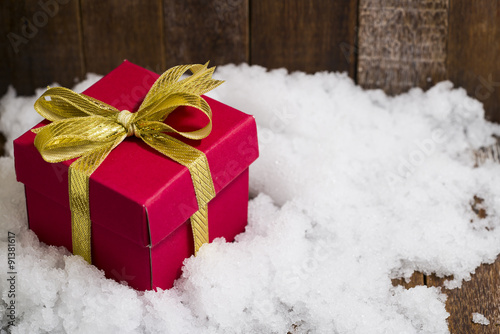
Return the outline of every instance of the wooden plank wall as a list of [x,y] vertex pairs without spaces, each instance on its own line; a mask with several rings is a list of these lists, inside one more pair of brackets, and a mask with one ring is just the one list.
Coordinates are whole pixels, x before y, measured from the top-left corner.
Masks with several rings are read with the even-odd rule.
[[457,86],[464,87],[469,95],[484,103],[487,118],[500,123],[500,63],[498,59],[500,52],[500,2],[481,0],[476,1],[456,0],[360,0],[359,5],[358,64],[357,82],[365,88],[381,88],[392,95],[406,91],[412,87],[428,88],[441,80],[450,80]]
[[33,94],[35,88],[42,87],[55,81],[70,87],[76,79],[82,79],[86,72],[105,74],[115,67],[125,58],[140,65],[158,72],[177,64],[211,60],[211,64],[220,65],[230,63],[252,63],[272,68],[283,67],[310,72],[321,70],[333,70],[347,71],[354,79],[355,73],[355,52],[351,53],[347,59],[339,44],[355,45],[355,30],[357,19],[357,1],[312,1],[294,0],[278,1],[256,0],[189,0],[185,1],[163,0],[142,1],[124,0],[94,1],[88,0],[5,0],[0,3],[0,72],[0,95],[5,92],[9,84],[14,86],[21,95]]
[[[152,0],[148,1],[126,0],[93,1],[89,0],[2,0],[0,4],[0,96],[5,93],[9,85],[13,85],[19,94],[32,95],[35,89],[56,82],[71,87],[76,80],[81,80],[87,72],[106,74],[125,58],[159,73],[176,64],[210,61],[215,65],[246,62],[272,68],[285,67],[293,71],[344,71],[360,85],[367,88],[380,88],[390,94],[398,94],[412,87],[428,88],[440,80],[450,80],[457,86],[465,87],[469,95],[484,103],[487,118],[500,123],[500,0],[271,0],[184,0]],[[450,329],[455,333],[498,333],[495,323],[486,328],[470,322],[471,312],[481,312],[491,319],[500,320],[498,291],[489,289],[500,285],[500,261],[490,266],[481,266],[473,277],[462,289],[447,291]],[[407,287],[422,284],[440,286],[443,279],[416,273]],[[0,133],[0,156],[4,139]]]
[[339,46],[342,42],[353,46],[355,42],[355,31],[357,16],[357,1],[314,1],[292,0],[285,1],[251,0],[251,63],[261,65],[268,68],[275,68],[284,67],[291,71],[298,70],[312,72],[328,70],[343,71],[348,72],[351,77],[355,77],[355,65],[354,52],[346,57]]
[[7,0],[0,3],[1,60],[0,93],[4,93],[8,85],[12,84],[20,94],[31,94],[35,88],[57,81],[68,86],[88,72],[106,73],[125,58],[159,72],[177,63],[203,61],[209,57],[214,64],[249,62],[270,68],[285,67],[291,70],[314,72],[320,70],[345,71],[362,86],[369,88],[381,88],[393,95],[415,86],[426,88],[441,80],[449,79],[468,90],[469,94],[484,103],[490,119],[500,121],[500,116],[495,111],[500,106],[500,62],[496,61],[500,46],[500,26],[498,1],[430,0],[413,1],[391,0],[308,1],[220,0],[209,2],[198,0],[181,1],[159,0],[145,2],[112,0],[98,2],[87,0]]
[[0,2],[0,95],[4,93],[9,85],[13,85],[19,94],[28,95],[38,88],[56,81],[68,87],[88,72],[107,73],[125,58],[158,72],[179,63],[212,61],[216,65],[245,62],[272,68],[285,67],[292,71],[345,71],[360,85],[367,88],[381,88],[390,94],[397,94],[417,86],[425,89],[442,80],[451,80],[457,86],[465,87],[470,95],[484,103],[487,118],[500,123],[500,62],[496,60],[500,50],[500,0],[343,0],[215,0],[210,2],[201,0],[152,0],[148,1],[122,0],[99,1],[83,0],[5,0]]
[[360,0],[359,13],[360,20],[359,33],[358,82],[367,88],[381,88],[390,93],[397,94],[416,86],[428,88],[440,81],[446,79],[446,49],[448,26],[448,0],[418,1],[410,2],[398,0]]

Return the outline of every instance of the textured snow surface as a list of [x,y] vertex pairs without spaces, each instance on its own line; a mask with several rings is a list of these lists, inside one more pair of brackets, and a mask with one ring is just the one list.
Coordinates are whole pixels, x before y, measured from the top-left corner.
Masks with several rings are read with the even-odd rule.
[[[492,262],[500,252],[499,204],[500,194],[500,165],[488,162],[476,168],[472,150],[494,143],[493,135],[500,135],[500,127],[483,120],[483,106],[446,81],[424,93],[420,89],[392,98],[379,91],[364,91],[343,74],[323,73],[312,75],[253,67],[227,65],[218,68],[216,77],[227,82],[208,95],[257,117],[261,155],[251,168],[249,215],[249,228],[233,244],[220,240],[202,247],[198,257],[186,259],[183,276],[171,290],[141,293],[105,278],[100,271],[62,249],[41,244],[27,227],[23,186],[16,182],[12,156],[12,140],[40,120],[32,107],[36,97],[17,97],[12,89],[1,99],[0,131],[6,134],[8,157],[0,158],[0,317],[2,326],[7,326],[6,310],[8,298],[7,233],[16,233],[16,326],[9,328],[14,333],[384,333],[447,333],[445,297],[439,289],[422,286],[407,290],[392,286],[391,278],[409,278],[414,270],[453,276],[454,280],[447,283],[450,288],[460,286],[480,264]],[[488,217],[480,220],[470,207],[475,195],[481,198]],[[92,75],[74,90],[80,91],[99,77]]]

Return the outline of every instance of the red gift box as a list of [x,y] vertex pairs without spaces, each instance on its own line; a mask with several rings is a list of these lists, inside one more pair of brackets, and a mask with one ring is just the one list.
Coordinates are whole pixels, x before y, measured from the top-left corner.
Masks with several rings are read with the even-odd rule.
[[[107,277],[126,282],[135,289],[142,290],[172,287],[174,280],[180,276],[183,260],[194,253],[194,244],[189,218],[198,208],[192,181],[188,169],[159,153],[137,138],[129,137],[115,148],[90,177],[90,196],[92,263],[104,271]],[[258,156],[256,127],[254,118],[220,102],[204,96],[212,110],[213,130],[207,138],[197,141],[176,137],[184,142],[204,152],[208,160],[217,196],[208,203],[209,241],[220,236],[231,242],[236,235],[244,231],[247,221],[248,189],[248,167]],[[45,162],[34,145],[35,134],[29,131],[14,141],[15,164],[17,179],[25,185],[29,226],[43,242],[72,250],[71,229],[71,213],[69,207],[68,182],[68,167],[74,160],[57,163]],[[120,109],[136,111],[158,75],[125,60],[121,65],[88,89],[83,93]],[[206,116],[194,108],[180,106],[165,121],[183,132],[204,126],[207,122]],[[35,127],[48,124],[47,120]]]

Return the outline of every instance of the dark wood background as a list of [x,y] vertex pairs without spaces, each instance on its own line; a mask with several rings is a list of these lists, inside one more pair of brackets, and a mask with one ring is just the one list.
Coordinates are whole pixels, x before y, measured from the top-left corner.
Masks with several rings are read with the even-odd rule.
[[[428,88],[441,80],[450,80],[484,104],[487,118],[500,123],[500,0],[276,0],[153,0],[149,1],[129,0],[92,1],[88,0],[1,0],[0,7],[0,95],[5,93],[9,85],[13,85],[19,94],[32,95],[35,89],[56,82],[70,87],[88,72],[105,74],[121,63],[124,58],[160,73],[172,65],[210,60],[213,65],[244,62],[272,68],[284,67],[292,71],[343,71],[365,88],[380,88],[390,94],[402,93],[412,87]],[[492,265],[480,267],[471,282],[467,282],[462,289],[447,291],[450,329],[455,333],[498,333],[500,297],[498,290],[500,265],[498,261]],[[441,279],[416,273],[410,286],[417,284],[440,285]],[[471,312],[481,312],[493,321],[489,327],[471,324]]]
[[439,81],[448,79],[458,86],[465,87],[470,95],[484,103],[488,119],[500,122],[500,63],[497,59],[500,49],[500,8],[498,0],[272,0],[180,0],[113,0],[101,1],[79,0],[2,0],[0,4],[0,94],[4,93],[9,85],[13,85],[19,94],[33,94],[34,89],[56,81],[68,87],[89,72],[105,74],[125,59],[159,72],[177,64],[211,60],[214,65],[245,62],[272,68],[284,67],[292,71],[345,71],[359,84],[368,88],[381,88],[390,94],[403,92],[414,86],[427,88]]

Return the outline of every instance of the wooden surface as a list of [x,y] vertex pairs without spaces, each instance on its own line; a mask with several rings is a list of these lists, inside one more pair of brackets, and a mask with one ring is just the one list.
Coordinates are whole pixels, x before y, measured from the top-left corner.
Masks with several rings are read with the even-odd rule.
[[147,68],[160,71],[164,68],[162,62],[164,58],[162,51],[162,5],[160,1],[134,1],[112,0],[101,1],[87,0],[81,0],[82,31],[83,35],[83,52],[85,60],[85,71],[104,74],[116,67],[125,59]]
[[184,63],[204,63],[210,59],[211,65],[220,65],[230,63],[238,63],[248,62],[249,48],[249,21],[248,0],[227,0],[221,1],[189,0],[179,1],[169,0],[164,2],[165,59],[167,68]]
[[499,59],[500,53],[500,1],[496,0],[461,1],[450,0],[448,49],[447,62],[448,78],[458,86],[465,87],[469,95],[484,103],[487,118],[500,123],[500,63]]
[[377,0],[360,0],[359,11],[359,30],[358,80],[359,84],[366,88],[380,88],[392,94],[397,94],[417,86],[427,88],[446,78],[446,47],[448,23],[448,0],[423,1]]
[[464,87],[469,95],[484,103],[487,119],[500,123],[500,63],[498,59],[500,52],[500,1],[489,1],[483,0],[475,1],[453,0],[417,1],[412,2],[395,0],[360,0],[359,7],[358,59],[357,80],[360,85],[366,88],[381,88],[389,94],[396,94],[407,91],[410,87],[421,87],[426,89],[443,80],[450,80],[458,87]]
[[50,7],[45,11],[36,0],[23,1],[8,0],[1,1],[0,10],[3,16],[0,22],[0,36],[3,40],[2,44],[6,49],[7,59],[0,59],[0,63],[6,62],[9,66],[6,71],[2,65],[1,82],[0,93],[3,94],[6,90],[5,82],[13,84],[19,94],[32,95],[35,88],[42,87],[56,81],[63,85],[72,86],[76,79],[82,78],[85,72],[80,51],[80,42],[81,36],[79,20],[79,7],[77,1],[70,1],[66,4]]
[[11,31],[13,24],[10,22],[12,21],[11,16],[12,16],[11,12],[16,10],[10,8],[10,3],[3,1],[0,4],[0,74],[0,97],[6,92],[7,88],[12,82],[12,73],[13,69],[12,64],[11,65],[14,51],[12,50],[7,34]]
[[[126,0],[93,1],[89,0],[66,0],[55,9],[44,10],[38,0],[5,0],[0,3],[0,95],[4,94],[9,84],[14,86],[20,95],[33,95],[34,89],[57,82],[64,86],[72,87],[76,79],[82,79],[86,72],[106,74],[126,59],[157,72],[162,72],[168,67],[184,63],[211,61],[212,65],[249,62],[249,0],[215,0],[211,1],[195,0],[184,1],[168,0],[140,1]],[[47,18],[45,22],[41,22],[33,34],[27,27],[33,26],[33,18]]]
[[[443,285],[444,281],[452,277],[439,278],[435,275],[426,276],[416,271],[412,276],[410,282],[407,282],[402,279],[397,279],[393,280],[393,285],[401,285],[408,289],[420,285],[439,287],[443,293],[447,295],[446,305],[446,309],[450,315],[447,321],[450,332],[454,334],[498,334],[500,331],[500,310],[499,306],[500,296],[500,258],[498,258],[495,263],[488,265],[481,265],[472,276],[471,280],[463,283],[461,288],[453,289],[446,289]],[[472,313],[479,313],[485,316],[490,322],[489,326],[473,323],[472,318]]]
[[329,70],[330,71],[347,71],[353,78],[355,70],[355,57],[354,53],[346,58],[340,47],[341,43],[355,44],[355,33],[357,9],[357,0],[339,1],[324,0],[320,1],[286,0],[251,0],[251,63],[261,65],[268,68],[279,68],[284,67],[291,71],[300,70],[310,72]]
[[425,285],[426,283],[425,278],[426,280],[426,276],[421,273],[417,272],[414,272],[411,277],[409,282],[404,279],[393,279],[391,283],[395,286],[400,285],[408,289],[421,285]]
[[484,103],[487,119],[500,122],[500,63],[497,59],[500,51],[500,0],[435,0],[411,1],[389,0],[275,0],[215,0],[210,2],[201,0],[154,0],[143,2],[128,0],[95,1],[87,0],[57,0],[65,4],[43,8],[42,3],[59,3],[55,1],[21,0],[5,0],[0,2],[0,95],[12,84],[21,95],[31,95],[35,89],[56,82],[68,87],[88,72],[107,73],[125,58],[157,72],[178,63],[211,61],[215,65],[246,62],[273,68],[284,67],[292,71],[345,71],[363,87],[384,89],[388,94],[397,94],[415,86],[428,88],[438,81],[447,79],[467,89],[468,94]]
[[[500,295],[499,277],[500,269],[500,260],[498,259],[493,265],[483,265],[478,268],[470,281],[464,282],[461,288],[448,290],[444,288],[441,289],[448,297],[446,304],[446,308],[450,315],[448,321],[450,332],[458,334],[486,333],[497,334],[500,332],[500,311],[499,307]],[[486,326],[472,322],[472,314],[477,312],[484,315],[490,321],[490,325]],[[427,277],[427,285],[442,287],[444,279],[432,275]]]

